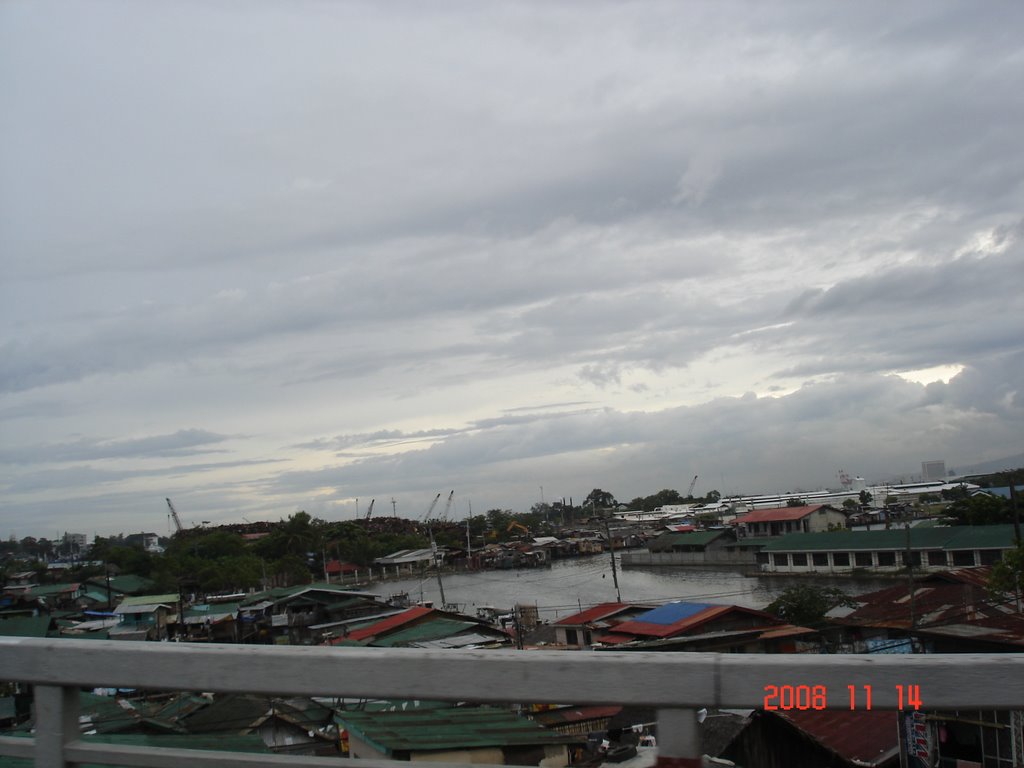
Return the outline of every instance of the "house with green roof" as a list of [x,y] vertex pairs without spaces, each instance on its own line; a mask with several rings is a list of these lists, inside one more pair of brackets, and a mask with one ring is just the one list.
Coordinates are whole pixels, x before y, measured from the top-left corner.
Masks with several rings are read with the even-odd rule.
[[717,528],[713,529],[682,532],[668,530],[648,542],[647,550],[622,553],[622,566],[681,566],[717,568],[739,566],[755,566],[755,553],[767,539],[749,540],[737,537],[734,529]]
[[338,711],[336,717],[344,750],[346,746],[350,758],[422,761],[449,763],[483,763],[497,765],[568,765],[568,745],[577,742],[577,738],[550,730],[509,710],[493,707],[458,707],[443,709],[418,709],[390,712]]
[[122,640],[165,640],[168,636],[168,626],[171,622],[171,615],[176,613],[179,600],[177,593],[127,597],[112,611],[119,619],[118,626],[110,630],[110,638]]
[[769,540],[756,555],[761,571],[771,573],[813,573],[842,574],[862,570],[878,573],[895,573],[905,568],[908,561],[917,569],[927,572],[956,568],[992,565],[1001,561],[1005,553],[1015,547],[1013,525],[957,526],[861,531],[838,531],[814,533],[796,533]]

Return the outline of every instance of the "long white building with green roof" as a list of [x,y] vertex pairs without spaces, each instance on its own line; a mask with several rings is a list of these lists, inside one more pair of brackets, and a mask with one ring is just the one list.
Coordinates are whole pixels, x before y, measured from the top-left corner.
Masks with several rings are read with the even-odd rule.
[[762,572],[848,574],[860,570],[875,572],[896,572],[905,568],[908,555],[915,568],[924,571],[938,571],[954,568],[991,565],[999,562],[1007,551],[1015,547],[1014,530],[1012,525],[959,526],[863,531],[838,531],[815,533],[795,533],[768,540],[755,556]]

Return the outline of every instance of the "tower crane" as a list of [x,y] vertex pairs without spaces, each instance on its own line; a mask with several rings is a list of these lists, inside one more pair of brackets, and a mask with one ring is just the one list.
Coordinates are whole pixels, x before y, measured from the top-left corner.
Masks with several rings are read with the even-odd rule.
[[687,494],[687,498],[692,498],[693,491],[699,475],[695,475],[691,482],[690,482]]
[[371,499],[366,516],[365,520],[370,520],[371,515],[374,507],[375,499]]
[[179,533],[183,531],[183,527],[181,523],[178,515],[175,508],[171,502],[170,498],[165,498],[166,502],[169,508],[170,514],[173,519],[177,532]]

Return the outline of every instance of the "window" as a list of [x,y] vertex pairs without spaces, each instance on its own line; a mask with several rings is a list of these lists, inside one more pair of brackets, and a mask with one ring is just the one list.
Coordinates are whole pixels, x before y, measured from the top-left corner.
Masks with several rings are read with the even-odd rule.
[[857,552],[855,555],[855,566],[860,567],[871,567],[873,563],[872,553],[868,552]]
[[784,553],[775,553],[773,556],[775,566],[789,566],[789,558],[788,554]]
[[970,550],[961,550],[952,552],[952,564],[956,567],[970,567],[976,565],[975,561],[974,552]]
[[566,645],[578,645],[578,637],[577,630],[573,629],[565,629],[566,639]]
[[794,553],[792,557],[792,564],[795,566],[807,566],[807,555],[804,553]]
[[878,552],[877,554],[878,566],[894,566],[896,563],[896,557],[894,552]]
[[945,551],[937,550],[927,551],[927,561],[929,566],[939,566],[944,567],[948,565],[947,555]]
[[845,552],[837,552],[832,554],[833,565],[839,567],[846,567],[850,565],[849,553]]
[[762,552],[758,552],[756,555],[756,560],[758,564],[769,564],[769,557],[768,553]]
[[998,563],[1002,560],[1002,550],[980,550],[979,554],[980,556],[980,565],[994,565]]
[[813,553],[812,557],[813,565],[821,567],[826,567],[829,565],[827,553]]

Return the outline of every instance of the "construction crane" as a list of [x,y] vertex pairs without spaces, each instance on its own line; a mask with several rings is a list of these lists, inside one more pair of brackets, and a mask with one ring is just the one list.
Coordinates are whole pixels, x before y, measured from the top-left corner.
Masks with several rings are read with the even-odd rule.
[[433,500],[430,505],[424,517],[424,521],[429,521],[430,517],[440,498],[441,494],[440,491]]
[[372,513],[375,501],[375,499],[371,499],[366,516],[365,520],[370,520]]
[[691,482],[690,482],[687,494],[687,498],[692,498],[693,491],[699,475],[695,475]]
[[166,502],[169,508],[170,514],[173,519],[174,523],[176,527],[176,531],[179,533],[183,531],[183,527],[181,523],[178,515],[170,499],[171,498],[165,498]]
[[444,512],[440,518],[443,522],[448,522],[448,515],[453,503],[454,490],[452,490],[449,495],[447,499],[446,506]]

